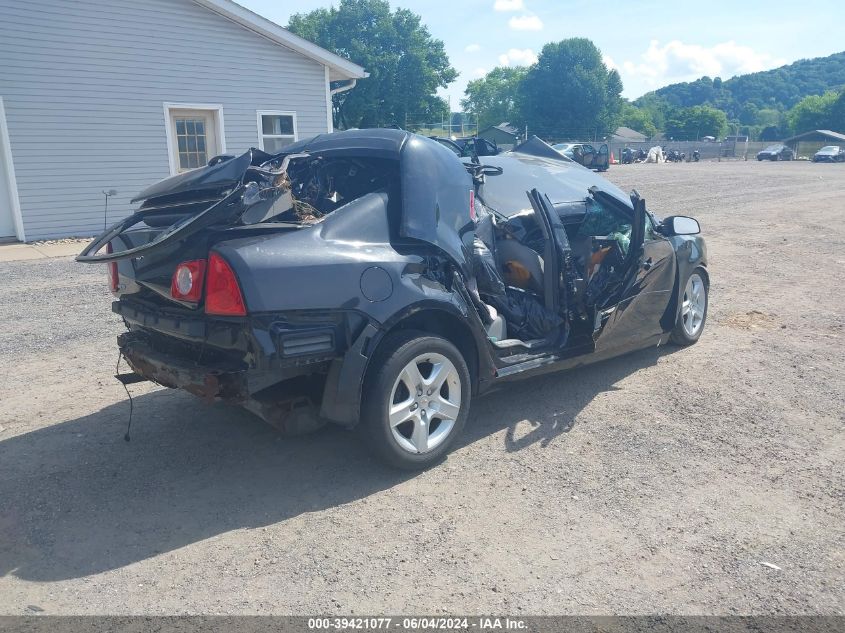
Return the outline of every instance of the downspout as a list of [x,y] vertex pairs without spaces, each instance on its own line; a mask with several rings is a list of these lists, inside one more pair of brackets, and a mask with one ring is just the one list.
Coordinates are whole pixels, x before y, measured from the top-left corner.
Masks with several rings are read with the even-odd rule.
[[[331,110],[333,102],[333,96],[340,93],[353,89],[357,83],[357,79],[354,78],[341,85],[334,88],[330,87],[330,82],[326,84],[331,88],[328,90],[327,106],[329,109],[329,120],[331,121],[332,117]],[[326,67],[326,75],[328,81],[328,73],[329,75],[328,67]],[[330,130],[330,131],[334,131],[333,120]]]
[[340,93],[353,89],[357,83],[357,79],[350,79],[348,83],[337,87],[330,90],[330,95],[333,96]]

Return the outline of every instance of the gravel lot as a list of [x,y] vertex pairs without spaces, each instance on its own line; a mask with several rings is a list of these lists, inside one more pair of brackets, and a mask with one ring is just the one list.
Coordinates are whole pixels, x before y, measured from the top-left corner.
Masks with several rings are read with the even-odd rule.
[[444,464],[419,475],[396,474],[371,460],[348,432],[332,429],[291,441],[240,410],[204,404],[186,394],[136,384],[132,442],[122,440],[130,405],[113,375],[120,322],[111,313],[104,268],[75,265],[69,258],[0,263],[0,613],[129,614],[212,613],[480,613],[551,614],[671,613],[688,614],[845,614],[845,388],[843,276],[845,272],[845,166],[750,162],[614,166],[608,177],[625,188],[636,186],[658,214],[687,213],[698,216],[709,244],[712,280],[711,309],[704,337],[694,347],[652,349],[576,371],[536,378],[477,401],[461,445]]

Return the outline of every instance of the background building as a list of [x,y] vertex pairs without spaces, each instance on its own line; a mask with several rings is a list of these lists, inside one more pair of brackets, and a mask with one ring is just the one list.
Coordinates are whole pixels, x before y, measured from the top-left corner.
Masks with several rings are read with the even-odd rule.
[[34,240],[95,234],[103,229],[105,192],[116,190],[109,200],[109,224],[129,214],[131,198],[149,184],[173,174],[204,165],[210,157],[222,153],[237,154],[255,146],[272,152],[297,139],[332,130],[331,91],[351,88],[356,80],[366,77],[364,69],[301,38],[229,0],[29,0],[0,0],[0,221],[0,239]]
[[782,142],[792,148],[795,153],[796,157],[801,156],[810,157],[822,147],[826,145],[837,145],[845,148],[845,134],[840,133],[829,130],[812,130],[786,139]]
[[478,136],[495,143],[499,147],[505,149],[510,149],[520,141],[520,131],[506,122],[503,122],[498,125],[489,127],[479,132]]

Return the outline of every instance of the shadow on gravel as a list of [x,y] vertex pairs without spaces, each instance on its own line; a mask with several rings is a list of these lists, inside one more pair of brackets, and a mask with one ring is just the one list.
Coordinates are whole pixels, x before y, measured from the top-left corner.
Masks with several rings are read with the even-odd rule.
[[[505,449],[509,452],[515,452],[538,442],[542,448],[574,427],[577,415],[600,393],[616,390],[615,383],[640,369],[654,365],[661,356],[666,356],[682,349],[674,345],[650,348],[583,367],[531,377],[504,385],[496,391],[473,402],[473,414],[466,427],[460,445],[468,445],[483,437],[506,428]],[[516,425],[526,420],[531,426],[530,432],[518,435]]]
[[[237,408],[207,405],[184,393],[161,389],[136,398],[132,442],[123,442],[129,403],[121,402],[90,415],[0,442],[0,574],[38,582],[77,578],[119,568],[235,529],[254,528],[273,524],[298,515],[344,504],[392,487],[415,475],[390,470],[372,459],[350,433],[333,427],[303,438],[282,438],[269,426]],[[465,445],[507,428],[506,450],[513,451],[539,441],[544,445],[571,428],[576,416],[598,393],[614,389],[614,383],[640,368],[653,365],[665,350],[649,350],[577,370],[520,381],[478,401],[460,444]],[[527,418],[536,426],[528,435],[515,440],[513,428]]]

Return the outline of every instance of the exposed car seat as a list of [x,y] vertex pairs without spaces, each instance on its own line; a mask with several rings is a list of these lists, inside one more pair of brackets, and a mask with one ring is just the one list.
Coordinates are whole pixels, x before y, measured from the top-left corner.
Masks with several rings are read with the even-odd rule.
[[494,342],[501,341],[507,339],[507,325],[503,316],[499,314],[495,307],[488,304],[484,304],[492,321],[486,327],[487,336]]
[[542,295],[544,287],[543,261],[539,254],[532,249],[512,239],[499,239],[496,244],[495,254],[497,263],[503,275],[505,281],[508,285],[532,291]]

